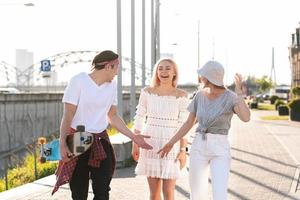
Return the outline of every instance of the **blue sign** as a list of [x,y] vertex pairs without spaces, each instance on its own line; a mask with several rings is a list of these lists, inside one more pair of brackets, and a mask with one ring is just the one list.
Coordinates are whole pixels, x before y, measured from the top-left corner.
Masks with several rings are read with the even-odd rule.
[[50,60],[42,60],[41,63],[41,71],[44,72],[50,72],[51,70],[51,64]]

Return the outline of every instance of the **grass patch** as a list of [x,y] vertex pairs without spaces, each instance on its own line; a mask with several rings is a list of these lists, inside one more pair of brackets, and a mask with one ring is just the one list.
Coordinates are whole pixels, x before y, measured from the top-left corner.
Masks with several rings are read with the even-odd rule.
[[275,105],[263,103],[258,103],[258,108],[256,109],[261,110],[275,110]]
[[260,118],[263,120],[289,120],[289,116],[264,116]]

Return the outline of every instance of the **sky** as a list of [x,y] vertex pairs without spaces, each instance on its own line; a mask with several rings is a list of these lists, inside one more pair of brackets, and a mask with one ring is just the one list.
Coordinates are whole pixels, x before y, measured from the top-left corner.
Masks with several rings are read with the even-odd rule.
[[[277,84],[290,84],[290,68],[288,47],[291,43],[291,35],[299,25],[300,19],[300,0],[215,0],[160,0],[160,33],[161,53],[167,53],[172,54],[179,67],[179,84],[197,83],[198,54],[200,59],[200,66],[204,65],[208,60],[214,59],[222,63],[225,69],[225,81],[228,85],[233,82],[235,73],[240,73],[245,77],[249,75],[259,77],[265,75],[270,76],[272,63],[272,50],[274,46],[274,59]],[[28,1],[16,0],[0,0],[0,60],[15,65],[15,49],[26,49],[34,53],[34,62],[37,63],[43,59],[56,54],[69,51],[90,50],[100,51],[106,49],[117,50],[116,0],[31,0],[36,5],[30,8],[22,5]],[[129,57],[131,52],[130,33],[130,0],[122,0],[122,52],[124,56]],[[136,0],[136,22],[135,26],[136,30],[136,61],[141,63],[141,0]],[[146,66],[150,69],[150,0],[146,4]],[[83,68],[76,70],[70,69],[62,76],[67,79]],[[200,22],[199,36],[200,40],[200,48],[198,52],[198,22]],[[85,71],[89,69],[89,64],[85,63],[83,67]],[[125,78],[129,80],[130,74],[125,72]]]

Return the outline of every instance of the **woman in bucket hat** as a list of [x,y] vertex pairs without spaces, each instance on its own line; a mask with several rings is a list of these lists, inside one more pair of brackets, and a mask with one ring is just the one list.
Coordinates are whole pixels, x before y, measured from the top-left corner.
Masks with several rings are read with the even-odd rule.
[[250,111],[243,98],[242,89],[242,77],[238,74],[235,75],[235,93],[224,87],[223,79],[224,75],[224,69],[221,64],[216,61],[209,61],[201,68],[197,70],[199,82],[202,87],[194,97],[188,107],[189,117],[176,134],[159,152],[162,158],[169,153],[175,143],[187,133],[197,120],[196,135],[191,147],[190,153],[189,178],[191,193],[191,200],[204,200],[208,199],[208,168],[210,167],[212,186],[213,200],[227,200],[227,195],[228,181],[230,170],[230,163],[231,159],[229,143],[227,137],[233,114],[237,114],[242,121],[247,122],[250,120]]

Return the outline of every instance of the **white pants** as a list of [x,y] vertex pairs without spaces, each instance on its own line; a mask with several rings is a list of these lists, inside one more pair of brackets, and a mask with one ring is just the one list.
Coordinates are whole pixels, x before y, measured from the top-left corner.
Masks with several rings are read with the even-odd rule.
[[201,134],[196,134],[196,136],[191,147],[190,154],[190,163],[189,180],[191,191],[191,200],[208,200],[208,169],[210,166],[212,188],[213,196],[213,200],[227,200],[227,195],[228,181],[230,170],[230,163],[231,159],[230,150],[230,146],[226,135],[214,134],[207,133],[206,140],[203,140]]

